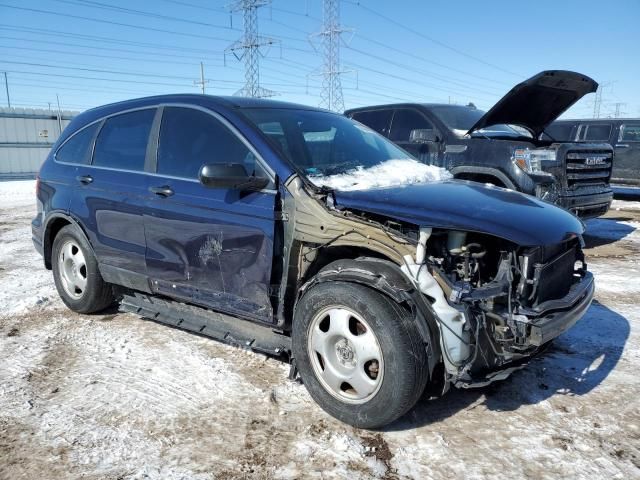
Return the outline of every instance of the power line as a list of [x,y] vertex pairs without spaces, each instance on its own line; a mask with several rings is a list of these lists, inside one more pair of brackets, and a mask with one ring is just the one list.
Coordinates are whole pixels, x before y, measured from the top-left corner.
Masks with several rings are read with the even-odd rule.
[[399,22],[388,16],[378,12],[362,4],[359,1],[343,0],[347,3],[359,7],[373,15],[383,19],[411,33],[465,57],[473,60],[500,71],[518,77],[522,77],[519,74],[512,72],[492,63],[486,61],[473,55],[467,53],[459,49],[427,35],[420,31],[418,31]]
[[200,21],[155,13],[127,8],[103,3],[90,0],[52,0],[54,1],[67,4],[85,6],[83,7],[115,11],[132,15],[143,16],[149,18],[154,18],[176,22],[198,25],[216,29],[229,30],[238,30],[228,26],[223,26]]
[[[23,27],[17,27],[10,25],[0,24],[0,30],[6,30],[22,32],[46,36],[65,37],[80,39],[94,42],[107,43],[129,46],[137,46],[141,48],[148,48],[166,50],[207,54],[211,54],[211,50],[177,46],[174,44],[149,43],[136,41],[115,39],[110,37],[82,34],[71,33],[57,30]],[[99,47],[85,46],[87,48],[97,48]]]
[[138,25],[112,21],[91,17],[69,14],[46,10],[14,6],[0,3],[0,7],[3,7],[18,10],[57,16],[101,23],[143,30],[189,37],[199,38],[217,41],[228,41],[228,39],[220,37],[216,37],[205,35],[155,28]]

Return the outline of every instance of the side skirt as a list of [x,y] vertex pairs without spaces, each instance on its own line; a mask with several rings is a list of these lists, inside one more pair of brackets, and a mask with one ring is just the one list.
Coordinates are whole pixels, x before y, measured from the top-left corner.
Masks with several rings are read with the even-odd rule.
[[236,347],[252,350],[272,356],[288,358],[291,350],[291,338],[278,332],[267,326],[260,325],[195,306],[185,304],[136,292],[123,294],[120,306],[121,311],[137,314],[143,318],[208,337]]

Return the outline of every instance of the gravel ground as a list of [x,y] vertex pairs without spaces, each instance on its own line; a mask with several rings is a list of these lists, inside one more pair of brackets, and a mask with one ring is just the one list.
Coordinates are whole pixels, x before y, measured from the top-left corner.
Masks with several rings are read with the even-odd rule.
[[330,418],[313,403],[302,385],[287,380],[288,367],[274,360],[112,310],[100,315],[77,315],[64,308],[57,296],[51,276],[32,247],[29,222],[33,214],[33,182],[0,182],[0,387],[0,479],[92,479],[363,478],[470,479],[557,478],[640,478],[640,314],[637,307],[640,291],[640,203],[618,200],[605,218],[588,222],[587,255],[597,282],[597,299],[583,320],[556,341],[551,349],[505,381],[474,392],[454,390],[441,399],[423,400],[407,416],[379,433],[354,429]]

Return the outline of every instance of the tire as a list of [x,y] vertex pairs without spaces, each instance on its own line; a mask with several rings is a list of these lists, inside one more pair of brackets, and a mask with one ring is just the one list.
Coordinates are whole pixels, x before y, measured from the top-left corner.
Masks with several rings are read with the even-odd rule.
[[292,335],[294,359],[303,381],[312,398],[329,414],[342,421],[355,427],[373,429],[389,424],[409,411],[421,397],[428,379],[428,372],[425,345],[409,312],[381,293],[361,285],[345,282],[327,282],[318,284],[306,292],[296,305]]
[[52,249],[52,266],[54,281],[58,292],[62,300],[68,308],[79,313],[93,313],[104,309],[115,301],[111,286],[104,281],[99,271],[97,261],[89,244],[84,234],[75,225],[67,225],[60,230],[54,239]]

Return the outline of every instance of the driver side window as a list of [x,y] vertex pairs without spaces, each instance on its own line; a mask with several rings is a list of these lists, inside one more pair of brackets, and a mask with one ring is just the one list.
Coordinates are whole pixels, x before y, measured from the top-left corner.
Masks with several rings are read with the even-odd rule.
[[256,171],[256,158],[246,145],[231,131],[215,117],[203,111],[184,107],[165,107],[163,111],[157,157],[157,173],[169,176],[191,179],[197,179],[200,168],[205,164],[240,164],[244,166],[248,175],[265,176]]
[[393,117],[389,138],[395,142],[410,142],[410,135],[412,130],[433,130],[433,125],[422,114],[417,111],[409,109],[397,109]]

